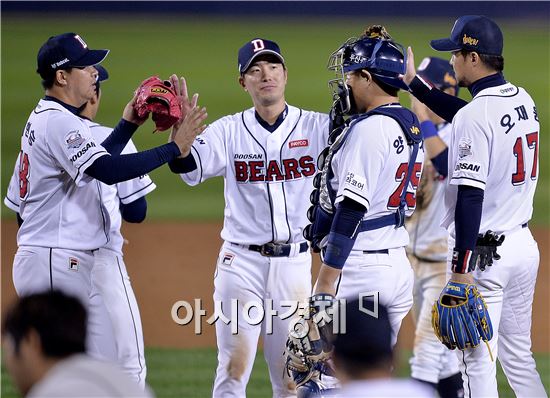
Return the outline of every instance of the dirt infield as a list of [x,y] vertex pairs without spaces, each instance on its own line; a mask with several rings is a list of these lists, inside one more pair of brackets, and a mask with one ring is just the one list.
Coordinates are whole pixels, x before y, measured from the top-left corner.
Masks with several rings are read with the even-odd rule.
[[[222,223],[211,223],[199,224],[147,222],[142,225],[124,225],[124,234],[129,243],[125,247],[125,260],[141,310],[146,345],[157,347],[202,347],[215,345],[214,326],[207,324],[206,320],[213,313],[212,308],[213,276],[215,269],[215,263],[221,243],[219,235]],[[538,242],[541,253],[541,260],[535,297],[532,335],[533,339],[533,352],[550,352],[550,325],[548,311],[550,300],[550,234],[548,229],[533,228],[533,232]],[[15,295],[11,275],[12,260],[16,250],[15,236],[17,227],[15,222],[3,221],[1,228],[1,289],[2,309],[12,301]],[[171,313],[172,306],[180,299],[193,303],[194,298],[203,298],[206,315],[202,320],[202,334],[195,336],[193,323],[185,326],[179,326],[172,320]],[[407,348],[412,347],[412,322],[408,316],[400,333],[400,345]],[[183,310],[179,316],[186,315]]]

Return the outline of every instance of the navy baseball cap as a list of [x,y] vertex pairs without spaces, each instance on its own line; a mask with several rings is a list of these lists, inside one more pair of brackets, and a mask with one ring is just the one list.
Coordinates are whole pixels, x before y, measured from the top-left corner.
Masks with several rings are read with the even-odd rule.
[[448,60],[435,57],[425,57],[422,61],[417,69],[417,74],[437,88],[441,90],[448,88],[454,88],[456,93],[458,93],[458,83],[453,69]]
[[[392,357],[392,347],[391,343],[392,335],[392,330],[388,314],[386,307],[370,299],[365,298],[361,300],[356,299],[347,301],[345,307],[345,333],[341,333],[335,334],[335,338],[333,342],[335,354],[342,358],[347,358],[357,360],[363,363],[374,363],[378,360]],[[375,310],[374,305],[378,306],[377,317],[372,314]]]
[[98,64],[103,61],[110,51],[105,49],[99,50],[90,50],[82,37],[75,33],[65,33],[60,35],[50,37],[42,46],[39,51],[37,57],[37,72],[43,77],[54,71],[71,67],[85,67]]
[[244,44],[240,49],[238,55],[238,68],[240,74],[244,74],[256,57],[266,54],[271,54],[278,58],[283,65],[285,62],[279,47],[275,42],[269,40],[258,38],[256,38]]
[[462,49],[488,55],[502,55],[503,47],[503,35],[498,25],[493,21],[485,16],[477,15],[469,15],[460,17],[456,20],[451,32],[450,38],[433,40],[429,43],[433,49],[439,51],[457,51]]
[[98,64],[96,65],[94,65],[94,67],[98,72],[98,81],[101,82],[107,80],[109,77],[109,75],[106,69],[102,66]]

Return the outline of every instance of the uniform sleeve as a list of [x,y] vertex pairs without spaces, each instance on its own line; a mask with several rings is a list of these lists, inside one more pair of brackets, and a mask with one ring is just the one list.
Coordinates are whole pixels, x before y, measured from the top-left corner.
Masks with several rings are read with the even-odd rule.
[[341,149],[341,165],[338,178],[340,182],[335,203],[339,203],[346,197],[355,201],[364,206],[368,212],[374,190],[377,185],[380,172],[384,164],[384,157],[387,152],[382,139],[378,139],[382,136],[382,117],[372,117],[354,126],[344,145]]
[[97,159],[102,156],[109,154],[93,137],[88,126],[84,124],[81,120],[75,117],[64,114],[52,116],[48,122],[59,127],[55,128],[49,128],[48,146],[52,155],[63,169],[68,173],[78,186],[82,186],[94,179],[83,172]]
[[[144,196],[154,190],[156,186],[147,173],[137,178],[122,182],[116,184],[118,195],[122,204],[128,204]],[[122,154],[128,154],[137,153],[137,149],[131,139],[122,151]]]
[[485,190],[486,182],[489,164],[489,151],[490,145],[489,130],[488,126],[481,124],[478,118],[470,113],[462,112],[456,115],[453,127],[453,138],[449,154],[449,164],[450,184],[455,185],[466,185]]
[[228,159],[227,158],[226,145],[224,137],[224,123],[222,119],[210,125],[200,136],[195,139],[191,149],[191,153],[198,168],[188,173],[180,174],[181,178],[188,184],[192,186],[196,185],[212,177],[225,175]]
[[4,199],[4,204],[9,208],[15,212],[20,213],[20,203],[19,184],[20,186],[19,179],[19,163],[20,155],[18,155],[15,164],[14,170],[8,187],[6,196]]

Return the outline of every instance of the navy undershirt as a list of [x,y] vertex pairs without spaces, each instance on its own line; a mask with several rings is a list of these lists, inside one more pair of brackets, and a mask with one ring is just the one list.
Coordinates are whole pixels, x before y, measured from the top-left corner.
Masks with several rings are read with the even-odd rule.
[[468,88],[473,98],[481,91],[487,88],[494,87],[506,84],[506,81],[502,73],[497,73],[492,75],[482,78],[478,80],[468,87]]
[[285,119],[288,113],[288,107],[285,103],[285,108],[283,112],[279,115],[277,119],[273,125],[271,125],[266,121],[261,118],[261,117],[256,110],[255,112],[255,117],[258,122],[263,128],[267,130],[271,133],[275,131],[282,123]]

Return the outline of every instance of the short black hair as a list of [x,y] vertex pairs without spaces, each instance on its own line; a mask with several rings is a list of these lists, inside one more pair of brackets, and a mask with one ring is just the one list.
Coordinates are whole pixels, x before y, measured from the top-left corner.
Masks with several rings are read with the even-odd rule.
[[56,74],[57,70],[64,70],[68,72],[70,74],[73,68],[71,67],[66,67],[68,68],[64,68],[50,71],[46,72],[39,73],[42,79],[41,83],[43,88],[46,90],[52,88],[55,82]]
[[[491,55],[478,53],[479,56],[483,64],[492,69],[498,72],[502,72],[504,69],[504,60],[503,56],[499,55]],[[460,52],[463,57],[472,52],[467,50],[462,49]]]
[[54,290],[22,297],[7,312],[4,318],[2,330],[2,335],[9,335],[13,340],[16,353],[19,353],[20,343],[32,329],[39,335],[44,355],[48,357],[63,358],[78,353],[84,353],[86,348],[86,329],[87,315],[86,310],[79,300],[62,292]]

